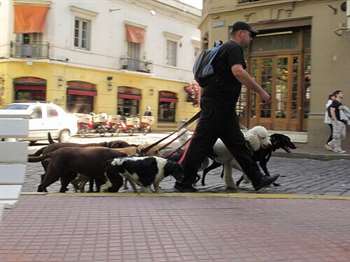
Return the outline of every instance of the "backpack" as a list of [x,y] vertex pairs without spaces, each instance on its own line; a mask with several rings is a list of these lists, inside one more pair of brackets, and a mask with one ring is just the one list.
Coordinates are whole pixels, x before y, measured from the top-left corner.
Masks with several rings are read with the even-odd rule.
[[222,45],[218,45],[210,49],[204,50],[203,50],[198,57],[195,62],[193,68],[193,72],[195,80],[196,80],[201,87],[207,87],[215,75],[214,68],[212,64],[212,63],[219,51]]

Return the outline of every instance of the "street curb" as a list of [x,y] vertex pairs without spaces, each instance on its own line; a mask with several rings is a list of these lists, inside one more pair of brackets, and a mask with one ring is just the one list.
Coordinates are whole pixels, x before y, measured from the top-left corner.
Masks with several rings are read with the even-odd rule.
[[350,201],[350,196],[319,195],[290,194],[279,194],[257,193],[210,193],[206,192],[188,193],[176,193],[178,192],[170,193],[140,193],[138,194],[130,192],[112,193],[47,193],[38,193],[24,192],[20,195],[25,196],[37,195],[58,197],[153,197],[151,198],[160,197],[196,197],[194,198],[209,197],[234,198],[239,199],[270,199],[293,200],[341,200]]
[[299,153],[293,152],[289,153],[283,152],[274,152],[273,151],[272,156],[277,157],[281,157],[299,159],[311,159],[324,161],[337,160],[344,159],[346,160],[350,160],[350,154],[327,154],[307,153]]

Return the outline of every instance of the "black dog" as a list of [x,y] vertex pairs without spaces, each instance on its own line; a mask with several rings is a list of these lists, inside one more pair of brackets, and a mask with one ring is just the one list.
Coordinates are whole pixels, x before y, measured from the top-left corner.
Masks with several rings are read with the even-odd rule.
[[[79,174],[82,174],[90,178],[95,179],[97,186],[97,191],[100,192],[100,186],[106,182],[105,171],[109,160],[116,158],[128,156],[125,154],[109,148],[99,147],[82,147],[84,148],[77,147],[73,148],[69,147],[65,147],[56,150],[42,157],[42,160],[49,158],[50,159],[44,179],[38,187],[38,192],[47,192],[46,188],[53,183],[60,179],[61,179],[61,187],[60,192],[65,192],[69,183]],[[120,177],[118,184],[113,187],[119,189],[123,183],[123,179]]]
[[[289,153],[291,152],[290,149],[296,149],[295,145],[288,136],[281,134],[273,134],[270,136],[271,146],[265,148],[261,148],[258,150],[253,152],[253,159],[257,162],[264,172],[265,176],[271,176],[267,168],[267,164],[273,152],[279,149],[282,149]],[[201,182],[204,187],[205,184],[205,178],[208,172],[218,167],[222,166],[222,164],[214,161],[210,166],[204,169],[202,177]],[[243,176],[237,181],[236,185],[239,186],[245,177]],[[280,184],[275,183],[273,185],[277,186]],[[220,176],[223,177],[223,172]]]

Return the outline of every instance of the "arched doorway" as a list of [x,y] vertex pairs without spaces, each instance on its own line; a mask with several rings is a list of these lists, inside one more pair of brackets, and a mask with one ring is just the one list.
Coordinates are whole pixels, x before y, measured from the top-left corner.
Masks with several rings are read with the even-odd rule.
[[117,101],[118,99],[117,112],[118,115],[127,116],[134,116],[139,115],[140,110],[141,92],[139,89],[130,87],[120,86],[118,88]]
[[45,79],[34,77],[21,77],[13,80],[14,92],[14,101],[18,102],[39,101],[46,101],[46,94],[47,82]]
[[177,95],[176,93],[168,91],[159,91],[158,121],[161,122],[175,122],[176,114]]
[[80,113],[88,113],[93,112],[94,98],[97,94],[96,85],[88,82],[78,81],[68,81],[67,84],[67,109],[69,112]]

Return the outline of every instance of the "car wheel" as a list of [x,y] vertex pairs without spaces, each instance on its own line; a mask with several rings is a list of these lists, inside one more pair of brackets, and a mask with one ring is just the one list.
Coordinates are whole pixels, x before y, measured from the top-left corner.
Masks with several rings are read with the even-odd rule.
[[59,134],[58,141],[61,143],[67,142],[69,140],[70,136],[70,131],[66,129],[65,130],[61,130]]

